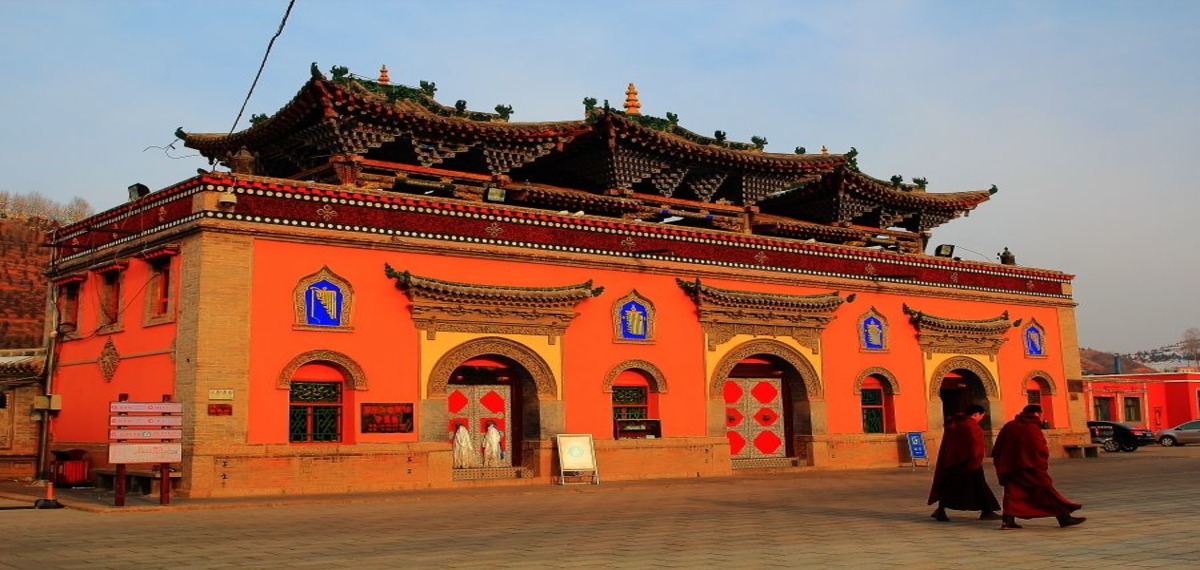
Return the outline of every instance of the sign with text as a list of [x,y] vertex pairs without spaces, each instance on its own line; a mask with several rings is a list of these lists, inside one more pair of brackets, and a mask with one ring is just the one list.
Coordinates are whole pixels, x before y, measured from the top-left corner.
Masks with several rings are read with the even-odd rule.
[[183,426],[183,421],[182,416],[110,416],[110,426]]
[[361,408],[361,433],[411,433],[413,429],[413,403],[362,403]]
[[160,463],[169,463],[182,462],[182,443],[164,443],[118,442],[109,444],[109,462],[115,464]]
[[181,439],[183,434],[182,430],[178,429],[110,429],[110,439],[121,440],[170,440]]
[[180,402],[117,402],[110,402],[110,413],[148,413],[181,414],[183,411],[183,404]]
[[908,432],[907,436],[909,445],[910,457],[914,459],[927,459],[927,455],[922,432]]
[[925,445],[922,432],[907,432],[906,435],[910,457],[912,461],[912,470],[916,468],[918,461],[923,460],[927,469],[929,468],[930,462]]

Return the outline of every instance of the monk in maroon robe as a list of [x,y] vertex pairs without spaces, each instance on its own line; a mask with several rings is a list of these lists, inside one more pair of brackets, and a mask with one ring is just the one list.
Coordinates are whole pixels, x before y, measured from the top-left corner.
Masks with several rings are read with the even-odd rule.
[[937,459],[933,482],[927,504],[938,503],[937,509],[929,516],[943,522],[950,520],[945,511],[949,509],[981,512],[979,519],[992,520],[1001,518],[996,512],[1001,506],[986,481],[982,466],[986,451],[983,431],[979,424],[985,413],[983,406],[971,405],[964,414],[957,414],[948,419]]
[[994,464],[1000,483],[1004,488],[1002,530],[1023,528],[1015,522],[1015,518],[1055,517],[1062,528],[1083,523],[1086,517],[1075,517],[1070,514],[1083,507],[1067,499],[1056,490],[1048,471],[1049,450],[1041,425],[1042,408],[1036,404],[1026,406],[1020,414],[1002,428],[995,441],[992,453]]

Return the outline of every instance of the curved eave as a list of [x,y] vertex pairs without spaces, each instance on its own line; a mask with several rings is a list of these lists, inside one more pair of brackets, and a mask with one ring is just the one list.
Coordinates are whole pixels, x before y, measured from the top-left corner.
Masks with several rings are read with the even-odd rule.
[[711,303],[717,306],[739,308],[765,308],[803,312],[831,312],[841,305],[843,300],[838,293],[831,293],[808,295],[796,295],[724,289],[705,284],[698,280],[688,281],[676,278],[677,284],[703,303]]
[[[524,123],[473,120],[465,117],[440,116],[421,104],[406,100],[392,102],[381,96],[356,92],[325,79],[315,78],[308,81],[291,101],[273,115],[259,124],[235,133],[183,133],[182,138],[186,146],[197,150],[208,158],[221,157],[242,147],[257,148],[271,144],[306,124],[326,120],[341,125],[351,123],[355,126],[388,123],[419,135],[424,130],[445,137],[490,141],[526,142],[531,141],[561,141],[591,131],[591,126],[583,121],[538,122]],[[319,112],[320,119],[312,119],[313,112]]]
[[642,126],[618,115],[609,113],[601,116],[601,124],[607,124],[618,137],[645,149],[676,158],[751,171],[762,171],[778,174],[798,174],[831,170],[849,161],[844,155],[832,154],[785,154],[769,153],[753,150],[739,150],[697,143],[680,136]]
[[415,298],[424,298],[441,301],[477,304],[509,306],[513,305],[564,308],[572,307],[582,301],[597,295],[601,290],[592,288],[590,281],[578,284],[555,287],[532,287],[481,285],[443,280],[414,275],[406,271],[398,272],[387,266],[384,273],[397,280],[397,286]]
[[1007,311],[996,317],[976,320],[966,319],[956,319],[932,315],[910,308],[906,303],[902,308],[903,312],[910,316],[910,320],[920,328],[946,332],[963,332],[979,334],[999,334],[1013,327],[1013,323],[1009,321],[1009,316]]
[[912,186],[903,186],[899,189],[891,184],[854,171],[843,184],[846,188],[856,194],[877,201],[882,204],[917,209],[925,209],[960,210],[971,209],[988,200],[992,194],[989,190],[966,191],[942,193],[930,193]]
[[13,385],[36,384],[43,374],[45,365],[45,357],[41,355],[31,355],[33,356],[0,357],[0,385]]
[[305,83],[293,98],[278,111],[259,124],[235,133],[181,133],[186,147],[195,149],[208,158],[221,158],[228,152],[235,151],[243,146],[253,149],[276,139],[282,134],[293,130],[315,111],[321,112],[322,116],[328,116],[331,105],[330,94],[325,81],[315,78]]

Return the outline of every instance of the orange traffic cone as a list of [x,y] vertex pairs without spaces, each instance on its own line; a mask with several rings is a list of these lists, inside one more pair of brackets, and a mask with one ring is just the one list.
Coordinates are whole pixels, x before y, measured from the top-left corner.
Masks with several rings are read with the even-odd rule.
[[34,500],[34,508],[41,509],[55,509],[64,508],[64,506],[55,499],[54,492],[54,485],[52,481],[47,481],[46,486],[46,498]]

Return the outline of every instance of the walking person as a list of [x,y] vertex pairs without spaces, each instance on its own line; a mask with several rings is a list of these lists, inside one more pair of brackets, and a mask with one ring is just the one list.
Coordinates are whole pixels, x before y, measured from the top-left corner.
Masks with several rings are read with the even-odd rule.
[[1019,529],[1023,527],[1014,520],[1020,518],[1055,517],[1062,528],[1077,525],[1085,521],[1086,517],[1076,517],[1071,514],[1083,506],[1067,499],[1057,491],[1048,472],[1049,449],[1041,426],[1042,407],[1032,403],[1002,428],[995,441],[992,453],[994,464],[1000,483],[1004,488],[1001,530]]
[[983,467],[986,450],[983,431],[979,423],[986,414],[986,410],[980,405],[970,405],[964,414],[956,414],[947,420],[937,459],[932,486],[929,493],[928,504],[937,503],[937,508],[930,516],[938,521],[945,522],[950,520],[945,509],[981,512],[979,518],[983,520],[996,520],[1002,517],[995,512],[1001,507],[986,480]]

